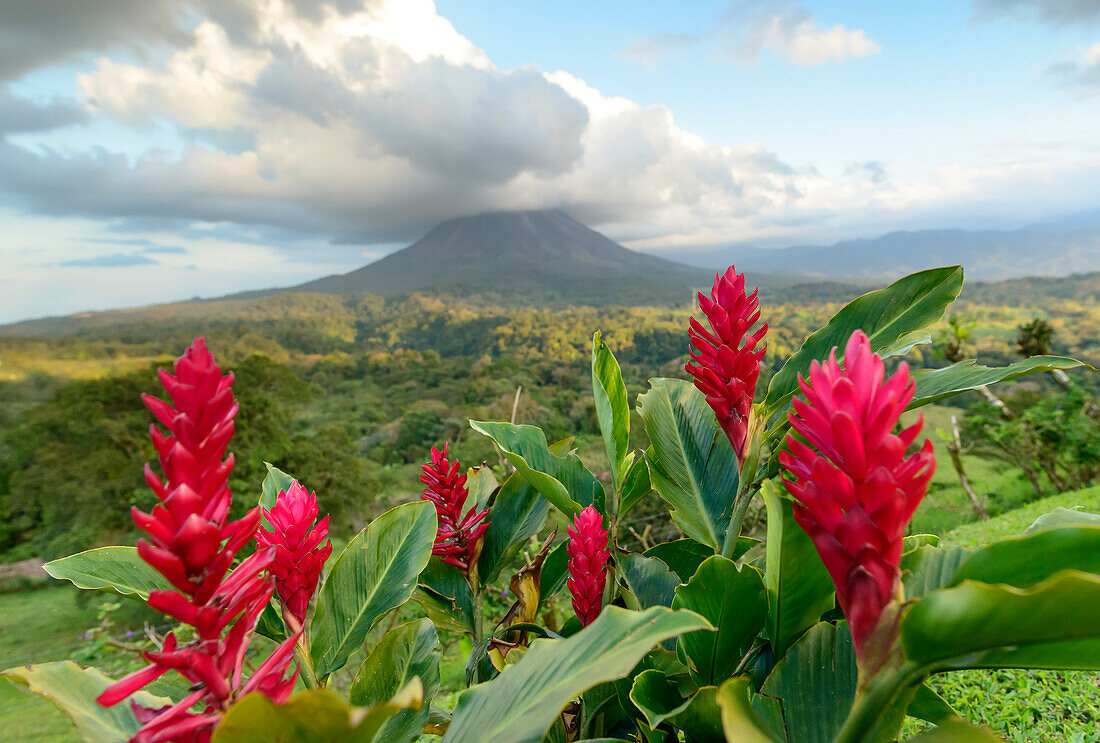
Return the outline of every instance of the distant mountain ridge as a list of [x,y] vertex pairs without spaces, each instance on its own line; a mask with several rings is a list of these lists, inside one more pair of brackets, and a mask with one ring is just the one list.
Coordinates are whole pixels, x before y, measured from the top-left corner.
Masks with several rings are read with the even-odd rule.
[[826,246],[816,245],[771,249],[736,247],[678,252],[675,257],[689,264],[715,269],[733,263],[739,270],[787,275],[794,273],[809,277],[850,278],[876,278],[895,277],[933,266],[962,264],[970,280],[998,280],[1027,277],[1061,277],[1100,270],[1100,224],[1085,224],[1066,229],[1050,225],[1036,225],[1014,230],[975,231],[951,229],[892,232],[875,238],[847,240]]
[[708,271],[628,249],[558,210],[491,213],[445,221],[413,244],[349,273],[325,277],[293,287],[240,294],[231,298],[246,298],[281,292],[307,292],[331,294],[369,293],[388,297],[425,289],[453,290],[463,294],[530,292],[535,299],[550,293],[564,299],[591,303],[636,302],[687,297],[691,288],[707,285],[714,276]]

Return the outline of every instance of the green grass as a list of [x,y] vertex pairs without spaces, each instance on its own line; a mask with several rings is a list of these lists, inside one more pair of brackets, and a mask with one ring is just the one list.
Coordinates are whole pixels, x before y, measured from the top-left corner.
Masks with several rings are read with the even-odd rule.
[[944,546],[975,547],[1006,537],[1020,534],[1039,517],[1059,507],[1096,513],[1100,513],[1100,486],[1093,486],[1082,490],[1064,493],[1035,501],[1009,512],[993,517],[987,521],[970,523],[959,527],[945,535],[943,539]]

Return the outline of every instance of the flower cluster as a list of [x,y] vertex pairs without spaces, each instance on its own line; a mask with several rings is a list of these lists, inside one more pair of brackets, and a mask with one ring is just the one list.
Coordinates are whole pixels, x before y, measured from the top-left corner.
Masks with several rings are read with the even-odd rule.
[[839,603],[849,621],[858,657],[887,606],[899,597],[902,542],[906,525],[926,492],[935,467],[931,442],[926,439],[921,449],[907,458],[905,453],[918,437],[924,419],[897,434],[891,433],[916,390],[905,363],[886,379],[883,360],[871,351],[868,336],[857,330],[846,344],[843,369],[837,361],[835,348],[826,363],[812,362],[808,380],[798,379],[805,400],[794,399],[790,421],[793,431],[786,440],[789,450],[780,454],[781,464],[795,479],[783,482],[795,501],[794,518],[811,537],[835,585]]
[[232,374],[223,375],[201,337],[175,362],[175,375],[162,370],[159,377],[171,400],[170,404],[145,394],[142,399],[169,432],[166,436],[154,424],[149,431],[166,478],[163,482],[146,464],[145,480],[161,502],[147,514],[133,508],[133,520],[148,536],[138,541],[138,554],[177,590],[151,591],[148,604],[194,629],[194,640],[182,645],[173,632],[168,634],[161,651],[144,653],[150,665],[121,679],[103,692],[96,700],[105,707],[116,704],[169,671],[175,670],[191,684],[191,693],[178,703],[156,710],[132,704],[142,727],[132,740],[136,743],[205,743],[233,699],[258,690],[279,704],[291,694],[297,673],[286,677],[297,637],[282,644],[246,681],[242,679],[244,656],[257,620],[273,594],[274,586],[264,572],[276,557],[274,548],[257,552],[230,571],[238,551],[252,539],[261,520],[258,507],[238,521],[227,521],[232,498],[227,482],[235,460],[224,452],[233,433],[237,406],[232,395]]
[[421,481],[426,487],[421,498],[434,503],[437,515],[438,527],[432,554],[442,557],[443,561],[458,568],[468,575],[479,555],[483,536],[489,525],[485,519],[489,509],[478,511],[476,502],[463,515],[462,510],[468,496],[465,474],[459,475],[460,465],[458,460],[448,461],[446,443],[442,452],[432,447],[431,462],[422,466]]
[[603,527],[603,518],[593,506],[589,505],[576,516],[573,524],[567,530],[568,539],[567,552],[569,559],[567,565],[569,576],[567,584],[571,594],[573,608],[582,626],[586,626],[596,619],[602,609],[603,595],[607,577],[607,564],[609,556],[608,533]]
[[756,348],[767,332],[768,327],[766,322],[753,335],[748,333],[759,319],[758,289],[749,294],[745,293],[745,277],[730,266],[724,274],[716,276],[710,296],[698,294],[700,306],[711,327],[710,332],[693,317],[690,321],[689,337],[692,345],[691,356],[694,362],[684,366],[694,379],[694,384],[706,397],[737,455],[739,464],[744,464],[749,418],[761,363],[767,346]]
[[319,509],[315,493],[311,494],[295,480],[286,491],[280,491],[275,506],[263,513],[272,526],[271,532],[261,527],[255,536],[260,549],[275,548],[274,558],[268,568],[275,579],[275,587],[285,609],[294,619],[299,626],[304,622],[309,603],[317,587],[323,566],[332,552],[331,539],[321,546],[321,542],[327,539],[329,516],[317,521]]

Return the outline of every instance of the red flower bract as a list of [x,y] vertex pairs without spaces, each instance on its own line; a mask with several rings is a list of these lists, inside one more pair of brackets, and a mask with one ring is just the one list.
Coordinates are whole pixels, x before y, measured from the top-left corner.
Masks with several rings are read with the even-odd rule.
[[573,608],[582,626],[586,626],[596,619],[602,608],[603,596],[607,575],[607,563],[609,556],[608,533],[603,527],[603,518],[592,505],[585,507],[575,518],[574,523],[567,530],[568,539],[567,552],[569,559],[567,565],[569,576],[567,584],[571,594]]
[[693,363],[684,366],[694,379],[694,384],[706,397],[737,455],[739,464],[744,464],[748,425],[752,402],[766,345],[755,349],[766,334],[768,327],[766,322],[752,335],[747,334],[759,319],[758,289],[749,294],[745,293],[745,277],[730,266],[723,275],[716,275],[710,297],[699,292],[700,306],[711,327],[710,332],[693,317],[690,321],[689,334]]
[[485,519],[489,509],[477,511],[476,503],[471,506],[463,517],[462,510],[468,496],[466,485],[467,475],[459,475],[460,465],[458,460],[451,461],[447,460],[447,444],[442,452],[432,447],[431,462],[422,466],[421,481],[426,487],[421,498],[432,502],[436,508],[438,527],[432,554],[442,557],[444,562],[459,568],[468,575],[472,565],[479,555],[483,536],[489,525]]
[[886,605],[898,598],[902,541],[907,523],[924,496],[935,467],[931,442],[926,440],[920,450],[907,458],[905,453],[920,433],[924,418],[898,434],[891,433],[916,389],[904,362],[887,380],[882,359],[871,352],[868,337],[857,330],[846,344],[843,369],[836,359],[836,349],[824,364],[812,363],[808,380],[798,378],[805,400],[794,399],[790,421],[793,432],[787,438],[789,451],[780,453],[780,463],[795,478],[783,482],[795,500],[794,518],[811,537],[835,585],[839,603],[849,621],[858,656],[862,653],[867,636],[874,631]]
[[256,534],[256,542],[261,549],[271,547],[275,549],[274,558],[268,568],[275,579],[276,590],[285,607],[301,626],[305,618],[309,603],[317,587],[324,564],[333,550],[330,539],[322,548],[321,542],[327,538],[329,517],[316,521],[319,511],[316,497],[295,481],[286,491],[280,491],[275,506],[263,512],[272,526],[271,532],[261,527]]
[[[148,605],[194,628],[196,640],[181,646],[174,633],[168,633],[162,650],[143,654],[150,665],[131,674],[107,688],[96,700],[105,707],[116,704],[172,669],[191,683],[191,693],[177,704],[155,710],[132,705],[142,726],[132,739],[137,743],[205,743],[233,699],[258,690],[280,704],[292,693],[297,672],[286,678],[297,635],[283,644],[244,682],[242,677],[245,652],[259,616],[271,598],[275,586],[263,574],[276,555],[274,548],[255,553],[230,572],[237,551],[253,537],[261,518],[258,507],[236,522],[226,522],[232,500],[227,484],[234,457],[222,458],[233,431],[237,407],[232,394],[232,373],[224,376],[200,337],[176,363],[174,375],[162,370],[158,374],[173,404],[145,395],[144,402],[170,433],[164,436],[154,424],[149,431],[167,481],[163,481],[146,465],[145,480],[161,502],[148,514],[132,508],[133,521],[149,536],[138,541],[138,554],[178,590],[151,591]],[[196,705],[202,705],[202,712],[190,711]]]

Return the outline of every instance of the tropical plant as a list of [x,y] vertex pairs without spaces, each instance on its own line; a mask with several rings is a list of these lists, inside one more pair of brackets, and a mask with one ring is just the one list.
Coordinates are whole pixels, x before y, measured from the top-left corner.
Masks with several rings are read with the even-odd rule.
[[[922,422],[898,430],[901,412],[1025,374],[1082,366],[1073,359],[1041,355],[997,369],[962,361],[941,369],[911,372],[898,358],[931,339],[928,330],[960,292],[963,276],[958,266],[921,271],[851,302],[793,353],[756,396],[765,334],[755,293],[731,267],[699,301],[705,319],[691,322],[691,380],[654,378],[635,404],[649,445],[632,448],[630,401],[616,357],[597,331],[592,340],[592,389],[609,474],[606,483],[585,467],[568,439],[552,443],[537,426],[471,420],[470,427],[494,441],[509,469],[463,468],[437,449],[423,469],[424,499],[381,514],[330,562],[316,502],[292,477],[270,466],[256,511],[229,523],[224,448],[232,435],[230,386],[208,359],[198,377],[182,359],[171,390],[176,407],[149,403],[171,435],[152,433],[168,482],[146,475],[163,505],[134,517],[153,541],[86,552],[49,563],[49,573],[79,586],[139,597],[198,630],[150,655],[151,667],[116,683],[69,662],[5,671],[66,708],[88,741],[414,741],[423,733],[442,735],[444,743],[565,741],[861,743],[896,740],[906,715],[937,724],[920,741],[994,741],[992,733],[968,726],[924,682],[932,674],[972,668],[1100,669],[1100,517],[1062,511],[1040,519],[1026,534],[976,550],[944,549],[930,536],[905,534],[935,467],[930,442],[918,445]],[[633,510],[656,495],[683,536],[636,552],[626,548]],[[440,687],[440,636],[465,637],[467,686],[449,712],[430,706]],[[362,655],[373,628],[412,598],[426,617],[392,627]],[[240,661],[253,631],[279,642],[246,679]],[[161,696],[138,688],[171,669],[189,682],[187,696]],[[495,623],[485,608],[490,586],[506,579],[512,604]],[[766,534],[743,534],[749,506],[763,501]],[[359,663],[345,700],[331,679],[354,659]],[[559,624],[548,609],[565,590],[575,615]],[[305,690],[288,698],[292,652]],[[255,553],[230,567],[266,517]],[[570,525],[562,542],[546,532],[552,515]],[[133,692],[132,706],[101,706],[94,701],[114,702]]]

